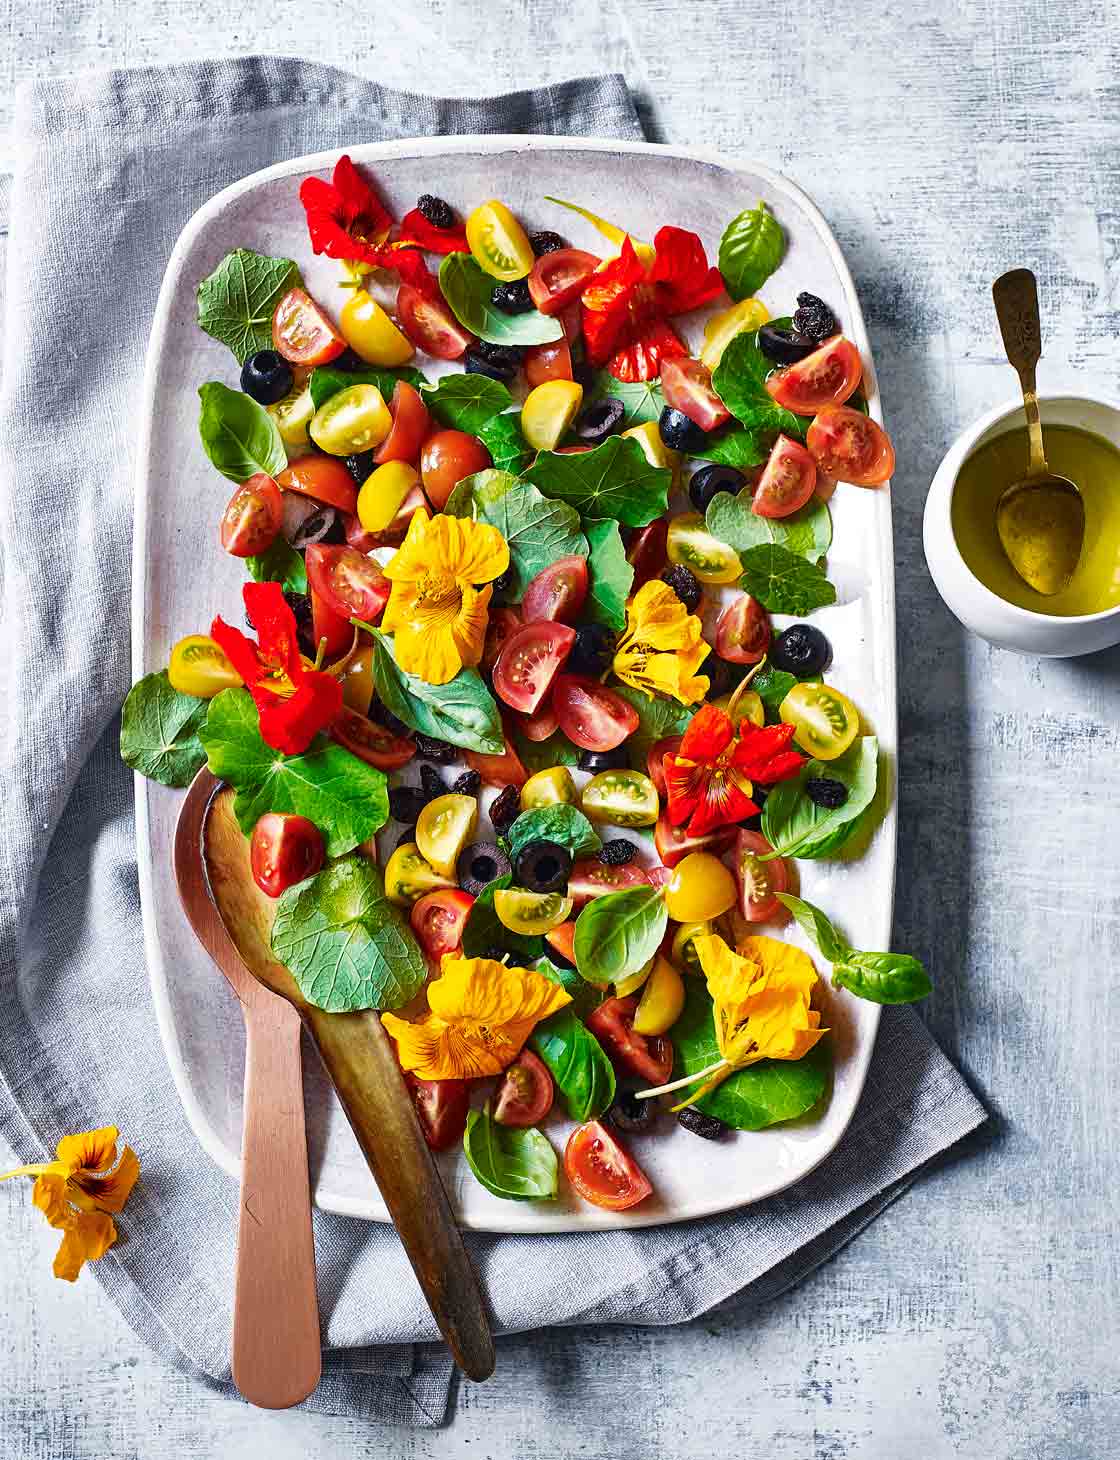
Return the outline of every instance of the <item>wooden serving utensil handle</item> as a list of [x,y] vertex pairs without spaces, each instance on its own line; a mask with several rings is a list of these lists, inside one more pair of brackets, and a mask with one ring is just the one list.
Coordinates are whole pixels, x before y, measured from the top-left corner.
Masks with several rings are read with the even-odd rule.
[[376,1011],[338,1014],[307,1007],[302,1013],[389,1211],[431,1311],[458,1366],[474,1381],[484,1380],[494,1372],[495,1350],[481,1289],[404,1083],[388,1036]]
[[1029,434],[1030,475],[1040,475],[1048,472],[1044,450],[1036,387],[1036,367],[1041,354],[1041,328],[1036,277],[1030,269],[1020,268],[1001,275],[992,285],[993,299],[1008,361],[1019,374]]
[[286,1408],[301,1401],[317,1387],[321,1372],[321,1349],[311,1214],[300,1049],[301,1021],[296,1008],[268,993],[244,1003],[246,1046],[245,1107],[231,1367],[236,1388],[253,1404],[267,1408]]

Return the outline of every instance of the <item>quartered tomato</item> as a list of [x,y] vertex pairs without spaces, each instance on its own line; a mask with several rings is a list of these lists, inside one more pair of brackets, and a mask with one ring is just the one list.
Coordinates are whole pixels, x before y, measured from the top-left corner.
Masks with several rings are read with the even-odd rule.
[[275,478],[283,490],[297,492],[350,514],[356,514],[357,487],[352,475],[341,460],[327,456],[307,455],[295,460]]
[[507,282],[526,277],[534,265],[534,254],[528,238],[521,224],[506,205],[493,198],[475,208],[466,221],[466,234],[472,255],[484,271],[496,279]]
[[[342,523],[347,545],[366,556],[384,544],[385,534],[370,531],[363,525],[360,514],[352,515],[342,513]],[[359,491],[359,507],[361,503],[361,491]]]
[[335,393],[320,406],[310,424],[309,435],[319,448],[330,455],[343,457],[375,449],[385,440],[392,426],[392,418],[379,389],[373,384],[358,383]]
[[711,833],[701,836],[693,836],[687,833],[684,828],[674,828],[669,821],[667,809],[663,809],[656,823],[654,837],[656,851],[665,868],[672,869],[687,856],[693,852],[702,850],[718,853],[730,845],[734,838],[736,829],[732,826],[715,828]]
[[554,451],[579,413],[583,395],[583,386],[574,381],[553,378],[533,388],[522,405],[520,420],[525,441],[537,451]]
[[354,289],[340,313],[340,329],[351,349],[364,361],[377,367],[396,367],[404,364],[413,357],[413,344],[399,329],[384,309],[363,289]]
[[830,406],[819,412],[809,428],[807,435],[807,445],[820,471],[842,481],[861,486],[880,486],[892,476],[895,463],[895,453],[887,433],[874,421],[862,413],[846,406]]
[[862,364],[858,350],[852,342],[839,335],[829,340],[816,351],[797,362],[771,374],[765,382],[767,391],[780,406],[798,415],[811,416],[827,405],[841,405],[851,397],[858,387],[862,378]]
[[175,643],[170,656],[168,674],[172,687],[181,693],[210,700],[223,690],[242,686],[243,681],[222,649],[213,639],[203,635],[190,635]]
[[371,624],[379,618],[388,600],[392,586],[375,561],[351,547],[314,543],[306,549],[305,560],[310,585],[337,615],[347,619],[358,618]]
[[492,465],[492,458],[488,450],[478,438],[464,431],[448,429],[438,431],[426,439],[420,454],[420,469],[424,489],[432,505],[439,511],[444,508],[456,484],[465,477],[486,469]]
[[552,703],[561,729],[567,738],[582,749],[601,752],[617,748],[639,725],[638,713],[624,698],[591,679],[579,676],[559,674],[553,682]]
[[537,258],[528,277],[529,290],[535,307],[544,315],[556,315],[562,312],[568,304],[577,299],[601,262],[597,256],[576,248],[561,248]]
[[573,380],[573,367],[569,342],[565,339],[529,347],[525,351],[523,363],[527,384],[531,389],[550,380]]
[[476,796],[457,793],[448,793],[436,797],[423,808],[417,820],[415,836],[418,849],[421,854],[436,871],[448,877],[455,875],[459,857],[476,830],[478,815],[478,802]]
[[470,768],[477,770],[486,784],[502,787],[512,784],[519,788],[523,786],[529,778],[528,773],[511,745],[507,734],[503,753],[499,755],[486,755],[471,751],[465,751],[465,759]]
[[441,297],[436,299],[424,294],[412,285],[401,284],[397,297],[397,314],[403,331],[414,345],[436,359],[457,360],[474,341],[474,336],[462,327]]
[[559,620],[569,623],[578,617],[586,599],[589,583],[587,558],[576,555],[561,558],[540,571],[529,583],[523,595],[522,612],[526,623],[543,620]]
[[550,701],[544,701],[533,715],[520,716],[518,723],[519,728],[528,740],[537,743],[547,740],[558,728],[558,721]]
[[250,860],[252,875],[258,887],[270,897],[277,898],[288,888],[312,876],[321,869],[325,861],[325,843],[321,832],[307,817],[268,811],[256,822],[250,840]]
[[778,707],[781,721],[795,726],[794,742],[806,753],[821,760],[833,760],[842,755],[851,745],[859,731],[859,714],[852,702],[839,691],[825,684],[803,682],[796,685]]
[[492,903],[500,923],[510,931],[526,936],[546,933],[569,918],[573,908],[572,899],[559,892],[535,892],[515,887],[495,891]]
[[415,467],[405,460],[390,460],[376,466],[360,487],[357,504],[357,516],[362,530],[359,541],[352,541],[351,545],[368,553],[378,545],[378,534],[385,532],[396,517],[408,495],[419,484],[419,475]]
[[248,557],[263,553],[275,539],[280,529],[283,517],[283,499],[276,481],[266,473],[256,473],[236,489],[226,508],[221,521],[220,535],[223,548],[234,556]]
[[752,497],[752,510],[757,515],[769,518],[783,518],[798,510],[808,502],[816,486],[817,473],[815,461],[806,448],[782,433],[776,440]]
[[788,870],[785,861],[780,857],[761,862],[760,857],[773,852],[773,848],[761,833],[741,827],[737,836],[734,856],[735,874],[739,889],[739,910],[747,922],[765,922],[787,914],[784,905],[778,901],[778,894],[786,892],[788,884]]
[[663,517],[634,532],[626,551],[627,560],[635,570],[631,593],[636,593],[644,584],[662,573],[667,563],[667,543],[668,523]]
[[653,967],[643,986],[633,1024],[634,1032],[645,1037],[662,1035],[668,1032],[676,1022],[682,1012],[685,1000],[685,987],[680,973],[667,958],[659,954],[654,960]]
[[648,884],[648,879],[643,869],[631,862],[623,865],[609,866],[599,862],[597,858],[585,858],[574,863],[569,876],[567,891],[577,909],[592,899],[602,895]]
[[383,771],[399,769],[415,756],[416,746],[412,739],[394,735],[391,731],[344,705],[328,729],[330,737],[365,762]]
[[520,803],[522,812],[560,804],[575,805],[579,799],[570,770],[564,765],[550,767],[535,773],[521,790]]
[[671,562],[687,567],[700,582],[710,584],[725,584],[733,582],[742,574],[742,568],[737,554],[707,530],[704,517],[698,513],[684,513],[673,517],[669,523],[667,543],[668,558]]
[[394,389],[389,408],[392,418],[392,427],[375,454],[374,461],[379,464],[391,461],[415,462],[418,458],[421,446],[431,430],[431,417],[420,395],[412,385],[405,381],[398,381]]
[[663,760],[665,754],[674,753],[679,749],[683,736],[675,735],[663,738],[655,743],[647,753],[647,772],[661,801],[667,797],[667,788]]
[[741,593],[722,610],[716,625],[715,646],[716,654],[722,659],[741,664],[756,664],[763,658],[769,647],[771,636],[770,621],[765,609],[749,594]]
[[354,630],[347,617],[336,613],[328,601],[309,585],[312,613],[312,631],[316,647],[322,645],[325,659],[331,661],[347,651],[353,642]]
[[663,360],[660,377],[665,399],[670,406],[684,414],[704,431],[713,431],[730,420],[730,413],[712,387],[710,369],[698,360],[683,357]]
[[548,620],[542,620],[519,627],[508,639],[494,667],[493,678],[495,692],[510,707],[524,714],[535,714],[575,642],[575,630],[568,625]]
[[437,963],[444,954],[456,952],[461,946],[463,929],[475,899],[463,890],[456,888],[427,893],[414,903],[410,911],[410,924],[426,956]]
[[633,1031],[633,1021],[639,1001],[633,996],[625,998],[610,998],[597,1007],[584,1021],[611,1056],[619,1061],[629,1072],[653,1085],[660,1085],[668,1080],[673,1066],[673,1048],[668,1040],[660,1036],[647,1039]]
[[737,886],[728,868],[710,852],[699,851],[691,853],[677,864],[665,889],[665,905],[671,919],[678,922],[704,921],[717,918],[734,906],[737,900]]
[[498,1124],[514,1127],[531,1127],[540,1123],[552,1107],[554,1096],[554,1087],[551,1075],[539,1057],[529,1049],[523,1049],[514,1063],[508,1067],[494,1097],[493,1118]]
[[574,946],[575,920],[569,920],[560,924],[545,934],[545,942],[549,945],[550,949],[571,964],[575,964]]
[[479,666],[485,672],[491,672],[505,644],[516,630],[522,626],[522,621],[516,610],[509,607],[491,607],[482,658]]
[[440,1151],[452,1148],[462,1140],[469,1109],[470,1087],[468,1080],[448,1079],[437,1081],[425,1081],[409,1072],[405,1077],[426,1143],[431,1150]]
[[569,1138],[564,1155],[565,1174],[573,1187],[582,1198],[595,1205],[610,1210],[625,1210],[638,1204],[652,1193],[653,1188],[643,1171],[614,1136],[600,1122],[594,1121],[578,1127]]
[[346,348],[346,340],[320,308],[302,288],[294,288],[286,293],[277,304],[272,321],[273,343],[278,352],[291,363],[312,366],[323,365],[338,357]]
[[626,769],[615,769],[598,773],[584,786],[580,802],[581,808],[588,819],[624,827],[642,827],[652,825],[657,819],[659,807],[658,794],[650,777],[637,771]]

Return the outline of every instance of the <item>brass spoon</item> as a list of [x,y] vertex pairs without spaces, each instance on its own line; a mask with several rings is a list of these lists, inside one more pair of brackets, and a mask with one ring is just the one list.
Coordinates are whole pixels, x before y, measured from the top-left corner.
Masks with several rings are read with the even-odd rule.
[[313,1040],[388,1209],[432,1314],[458,1366],[471,1379],[481,1381],[493,1374],[495,1350],[481,1290],[396,1061],[389,1038],[376,1011],[328,1014],[305,1001],[289,971],[274,960],[268,941],[276,905],[261,893],[251,876],[248,843],[233,815],[233,796],[204,767],[193,781],[179,819],[181,828],[192,803],[205,805],[193,863],[176,853],[176,876],[203,881],[240,959],[256,981],[295,1008]]
[[1009,485],[1002,493],[996,507],[996,527],[1002,546],[1013,568],[1030,587],[1045,597],[1057,594],[1069,584],[1080,558],[1085,528],[1084,503],[1075,482],[1050,472],[1046,460],[1036,392],[1036,366],[1041,354],[1041,335],[1036,278],[1029,269],[1017,269],[1000,276],[993,285],[993,297],[1008,360],[1019,374],[1029,434],[1029,470],[1026,477]]

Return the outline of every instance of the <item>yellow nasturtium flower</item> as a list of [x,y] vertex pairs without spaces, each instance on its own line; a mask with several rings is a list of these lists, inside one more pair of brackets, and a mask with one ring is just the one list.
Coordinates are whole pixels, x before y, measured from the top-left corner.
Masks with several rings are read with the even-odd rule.
[[627,628],[617,647],[613,662],[613,673],[625,683],[651,697],[656,693],[673,697],[683,704],[698,703],[709,690],[709,678],[696,674],[711,650],[703,638],[701,619],[688,612],[672,587],[659,580],[649,580],[627,604]]
[[396,1043],[400,1067],[426,1080],[479,1077],[501,1073],[517,1057],[536,1024],[572,1002],[568,992],[532,969],[509,966],[489,958],[467,958],[450,954],[443,956],[440,976],[427,986],[429,1014],[413,1023],[386,1012],[381,1015],[383,1024]]
[[0,1181],[19,1175],[34,1176],[33,1204],[42,1211],[50,1225],[64,1233],[53,1267],[54,1276],[74,1282],[84,1263],[101,1257],[116,1242],[117,1232],[110,1213],[121,1212],[139,1175],[139,1161],[134,1151],[126,1145],[117,1157],[118,1130],[112,1126],[61,1138],[56,1147],[56,1159],[51,1162],[24,1166],[0,1175]]
[[503,575],[509,564],[509,549],[500,532],[491,525],[439,514],[432,520],[422,508],[413,514],[404,542],[383,571],[393,585],[380,627],[393,635],[398,666],[432,684],[447,684],[463,668],[478,665],[483,651],[493,580]]

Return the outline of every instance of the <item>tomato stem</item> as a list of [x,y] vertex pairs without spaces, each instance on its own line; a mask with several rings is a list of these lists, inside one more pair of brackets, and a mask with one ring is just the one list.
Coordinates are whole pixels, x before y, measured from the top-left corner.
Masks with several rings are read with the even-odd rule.
[[669,1093],[684,1088],[723,1070],[730,1068],[730,1062],[725,1059],[721,1058],[709,1066],[662,1086],[635,1091],[635,1099],[645,1099]]

